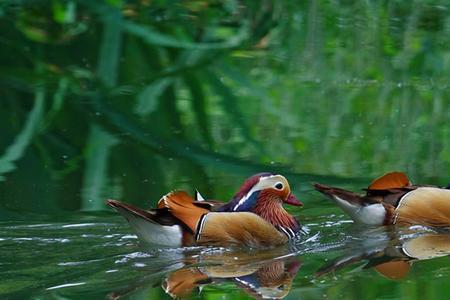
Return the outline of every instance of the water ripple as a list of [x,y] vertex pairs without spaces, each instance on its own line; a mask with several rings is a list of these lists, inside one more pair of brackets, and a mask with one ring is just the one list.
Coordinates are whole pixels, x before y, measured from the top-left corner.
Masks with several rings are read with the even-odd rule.
[[64,288],[71,287],[75,286],[84,285],[87,283],[85,282],[80,282],[78,283],[69,283],[61,285],[59,285],[47,288],[46,290],[50,290]]

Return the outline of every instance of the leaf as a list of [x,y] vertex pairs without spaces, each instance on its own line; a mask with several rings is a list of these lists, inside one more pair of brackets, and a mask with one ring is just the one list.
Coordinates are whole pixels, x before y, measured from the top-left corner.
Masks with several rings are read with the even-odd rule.
[[45,119],[45,124],[42,126],[41,131],[43,131],[48,127],[49,127],[52,122],[58,113],[60,113],[63,107],[64,102],[69,85],[69,79],[66,77],[64,77],[59,80],[58,87],[56,91],[53,96],[53,99],[51,107]]
[[53,11],[53,19],[57,22],[63,24],[65,24],[74,23],[76,19],[76,3],[73,1],[63,2],[57,1],[53,1],[52,9]]
[[224,49],[237,47],[248,38],[248,26],[245,24],[241,26],[237,33],[227,40],[222,42],[206,43],[196,43],[188,41],[183,41],[178,38],[159,32],[149,26],[142,25],[129,21],[123,22],[123,30],[131,34],[138,36],[148,43],[154,45],[177,48],[194,49]]
[[16,168],[14,162],[18,160],[22,157],[32,140],[34,136],[38,133],[40,124],[42,120],[44,108],[45,100],[45,92],[43,88],[39,88],[36,92],[35,98],[34,105],[27,118],[25,125],[20,133],[16,137],[12,145],[7,148],[3,156],[0,158],[0,181],[4,181],[4,177],[1,174],[9,172]]
[[261,86],[256,85],[252,83],[247,74],[244,74],[242,70],[234,67],[231,64],[222,62],[220,64],[219,75],[226,77],[232,80],[242,88],[243,88],[250,94],[256,98],[267,100],[268,99],[270,100],[265,89]]
[[104,203],[103,192],[107,182],[107,173],[108,159],[112,147],[119,143],[119,140],[113,135],[103,129],[99,126],[94,124],[95,125],[91,125],[90,131],[86,145],[87,145],[85,156],[86,164],[83,180],[82,197],[82,210],[91,211],[100,210],[104,208]]
[[136,100],[137,102],[134,110],[136,114],[141,115],[139,116],[144,116],[156,110],[158,103],[160,97],[167,87],[174,83],[174,79],[169,77],[170,78],[164,78],[157,80],[151,84],[144,88],[144,90],[138,95]]
[[254,139],[251,133],[251,129],[249,125],[246,121],[246,118],[241,114],[239,106],[237,97],[233,94],[232,90],[219,79],[217,75],[211,72],[206,73],[206,77],[210,84],[213,89],[217,94],[222,99],[221,104],[223,108],[228,114],[235,124],[240,127],[244,136],[246,140],[256,148],[259,152],[264,154],[266,151],[262,144],[258,141]]
[[97,73],[102,82],[108,87],[112,87],[117,83],[119,61],[122,39],[122,16],[120,11],[114,11],[114,13],[109,14],[107,18],[104,19],[104,23],[101,46],[98,61],[98,66]]
[[[85,104],[91,106],[92,111],[99,111],[105,120],[104,124],[110,129],[120,134],[126,133],[131,139],[153,150],[166,156],[171,156],[183,158],[193,162],[201,166],[206,166],[214,168],[214,170],[229,170],[230,172],[251,174],[262,170],[266,170],[270,172],[283,174],[297,181],[315,181],[332,180],[335,184],[348,182],[348,178],[344,178],[332,176],[326,176],[302,173],[293,173],[290,167],[267,165],[211,151],[207,151],[194,144],[185,141],[181,139],[166,139],[156,132],[149,128],[144,129],[140,126],[127,119],[125,115],[114,110],[98,98],[94,96]],[[352,178],[353,182],[359,182],[365,180],[360,178]]]
[[184,76],[184,80],[191,94],[192,98],[192,107],[194,111],[196,117],[196,121],[201,133],[204,140],[211,149],[213,145],[213,139],[211,133],[210,126],[211,128],[209,117],[206,111],[207,103],[201,83],[201,79],[200,81],[192,71]]

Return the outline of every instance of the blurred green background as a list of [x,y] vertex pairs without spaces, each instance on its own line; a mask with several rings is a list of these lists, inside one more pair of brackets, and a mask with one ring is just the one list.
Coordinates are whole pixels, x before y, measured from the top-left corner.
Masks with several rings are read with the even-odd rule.
[[[450,20],[447,1],[119,1],[7,1],[0,2],[0,156],[0,195],[2,211],[49,213],[78,210],[103,210],[105,198],[118,198],[137,203],[150,199],[154,201],[173,188],[199,189],[220,198],[229,198],[242,179],[253,173],[266,170],[288,174],[305,174],[368,179],[391,170],[407,171],[415,180],[430,179],[439,184],[446,184],[450,166],[449,80],[450,66]],[[310,187],[294,175],[294,186]]]
[[[278,172],[287,176],[295,193],[305,204],[304,211],[290,210],[320,236],[297,253],[302,265],[288,299],[381,299],[440,299],[449,292],[448,279],[450,273],[447,258],[417,263],[408,278],[402,282],[387,280],[369,269],[356,268],[317,279],[313,273],[326,261],[340,256],[336,249],[348,247],[341,240],[362,240],[347,231],[348,218],[321,196],[311,191],[310,181],[338,184],[356,190],[367,185],[371,179],[391,170],[405,171],[417,182],[445,185],[449,182],[450,160],[450,18],[448,1],[433,0],[415,1],[215,1],[27,0],[2,0],[0,4],[0,254],[0,296],[13,299],[98,299],[117,289],[134,289],[144,281],[150,286],[134,293],[133,299],[169,299],[160,286],[161,279],[180,258],[169,260],[166,255],[141,253],[124,220],[106,213],[105,199],[114,198],[148,207],[171,189],[199,190],[207,196],[227,200],[247,176],[262,171]],[[247,295],[230,283],[208,287],[198,299],[249,299]]]

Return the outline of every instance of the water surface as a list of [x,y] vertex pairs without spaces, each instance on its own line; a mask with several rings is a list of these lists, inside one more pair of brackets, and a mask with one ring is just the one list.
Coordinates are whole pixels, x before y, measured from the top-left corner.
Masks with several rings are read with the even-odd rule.
[[[205,247],[171,248],[152,248],[139,242],[124,219],[113,214],[99,215],[76,214],[63,221],[18,221],[2,222],[0,229],[2,283],[0,291],[3,298],[31,298],[35,299],[72,298],[84,297],[88,299],[108,298],[113,299],[170,299],[174,297],[186,297],[194,299],[216,299],[251,299],[264,297],[271,299],[326,299],[340,297],[347,299],[407,299],[440,299],[448,290],[450,235],[437,233],[429,229],[417,227],[410,229],[394,230],[386,228],[362,228],[356,225],[319,195],[305,193],[306,200],[317,201],[317,207],[294,212],[309,231],[302,239],[288,246],[269,250],[249,250]],[[429,238],[424,246],[431,250],[421,256],[423,246],[410,246],[412,240],[420,241],[424,236]],[[393,263],[394,271],[384,268],[385,263]]]

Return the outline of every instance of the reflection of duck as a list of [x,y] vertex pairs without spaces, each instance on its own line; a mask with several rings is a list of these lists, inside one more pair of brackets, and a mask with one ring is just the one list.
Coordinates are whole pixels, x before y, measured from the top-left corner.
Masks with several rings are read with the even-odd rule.
[[224,204],[208,201],[195,201],[186,193],[181,191],[169,193],[161,198],[156,209],[146,211],[130,205],[109,199],[108,204],[125,217],[141,239],[149,243],[175,247],[197,244],[208,245],[241,245],[253,247],[269,247],[284,244],[298,235],[301,225],[283,208],[282,204],[303,205],[292,194],[288,182],[284,176],[262,173],[253,176],[246,180],[240,189],[228,204]]
[[233,282],[249,294],[258,299],[282,299],[289,293],[292,282],[300,266],[299,262],[291,258],[287,259],[270,259],[270,254],[265,256],[243,253],[235,253],[231,252],[220,255],[215,255],[205,259],[209,262],[201,267],[193,267],[183,268],[169,274],[163,283],[163,287],[166,292],[174,298],[181,298],[190,295],[195,288],[199,288],[205,285],[227,281]]
[[363,267],[365,269],[372,268],[385,277],[391,279],[402,279],[407,276],[414,262],[420,260],[425,260],[450,255],[450,233],[441,233],[427,232],[417,233],[410,235],[396,232],[397,236],[383,244],[380,240],[374,242],[368,247],[362,247],[362,251],[343,256],[333,261],[320,269],[316,274],[322,275],[359,262],[363,260],[369,260]]
[[407,177],[404,173],[396,172],[391,172],[373,181],[366,191],[366,195],[361,195],[345,190],[320,184],[315,184],[315,189],[324,194],[334,201],[347,213],[356,221],[362,223],[370,225],[411,224],[417,224],[436,227],[450,227],[450,189],[428,186],[412,185]]

